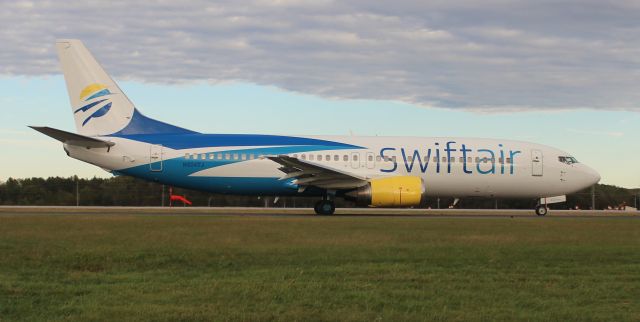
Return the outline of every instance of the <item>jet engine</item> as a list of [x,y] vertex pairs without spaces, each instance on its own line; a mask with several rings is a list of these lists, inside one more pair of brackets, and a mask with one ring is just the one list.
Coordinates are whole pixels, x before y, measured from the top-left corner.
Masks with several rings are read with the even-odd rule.
[[426,187],[422,178],[414,176],[394,176],[396,177],[379,178],[370,180],[368,184],[346,194],[347,198],[355,200],[357,204],[362,206],[383,207],[404,207],[419,206],[425,199]]

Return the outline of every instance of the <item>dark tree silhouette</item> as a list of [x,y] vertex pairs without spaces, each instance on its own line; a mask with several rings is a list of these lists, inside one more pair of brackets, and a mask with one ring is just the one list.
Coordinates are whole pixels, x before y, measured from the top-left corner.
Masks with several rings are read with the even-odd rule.
[[[119,176],[110,178],[77,179],[80,199],[79,204],[83,206],[161,206],[163,185],[129,177]],[[31,205],[72,206],[76,204],[76,177],[63,178],[59,177],[15,179],[10,178],[0,184],[0,205]],[[274,197],[243,196],[216,194],[178,188],[174,188],[174,194],[185,195],[197,206],[306,207],[312,207],[318,198],[304,197],[281,197],[277,203],[273,203]],[[596,209],[614,208],[621,205],[634,206],[640,189],[627,189],[610,185],[597,185],[595,189]],[[504,209],[532,209],[536,200],[526,199],[510,199],[464,198],[458,203],[457,208],[493,208],[497,206]],[[570,208],[591,209],[591,187],[583,191],[567,196],[567,203],[556,205],[552,208]],[[441,208],[446,208],[453,203],[453,198],[441,198],[439,203]],[[341,199],[337,200],[337,207],[355,207],[353,203]],[[437,198],[430,198],[424,207],[437,208]],[[169,189],[165,187],[165,205],[168,205]]]

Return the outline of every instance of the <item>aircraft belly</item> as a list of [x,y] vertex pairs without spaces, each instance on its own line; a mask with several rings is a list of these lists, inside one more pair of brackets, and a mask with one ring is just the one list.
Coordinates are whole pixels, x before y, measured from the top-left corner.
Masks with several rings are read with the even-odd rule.
[[496,175],[492,176],[483,175],[483,176],[474,175],[454,176],[439,176],[435,175],[425,177],[425,181],[427,186],[427,196],[439,196],[472,197],[472,196],[483,197],[514,198],[537,198],[544,195],[556,195],[564,193],[564,187],[556,183],[551,181],[551,178],[538,178],[527,176],[513,176],[505,177]]

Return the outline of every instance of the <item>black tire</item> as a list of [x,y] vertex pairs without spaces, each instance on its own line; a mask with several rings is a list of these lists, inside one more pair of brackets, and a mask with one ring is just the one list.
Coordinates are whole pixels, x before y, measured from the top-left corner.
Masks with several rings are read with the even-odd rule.
[[317,215],[321,215],[320,210],[320,205],[323,201],[321,200],[319,201],[317,201],[314,205],[314,210]]
[[335,211],[335,204],[333,201],[329,200],[321,200],[316,203],[314,207],[316,214],[321,215],[332,215]]
[[539,205],[535,208],[535,212],[537,216],[546,216],[548,212],[548,207],[547,209],[546,205]]

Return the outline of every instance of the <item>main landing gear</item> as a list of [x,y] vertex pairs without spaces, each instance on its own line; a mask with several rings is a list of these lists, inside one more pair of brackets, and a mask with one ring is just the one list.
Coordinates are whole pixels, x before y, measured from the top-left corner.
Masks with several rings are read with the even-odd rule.
[[317,215],[332,215],[335,211],[335,204],[332,200],[326,199],[324,199],[319,201],[315,204],[314,209]]
[[535,211],[536,215],[540,216],[544,216],[547,215],[548,211],[548,209],[546,205],[538,205],[537,207],[536,205]]
[[335,191],[331,190],[327,190],[324,195],[322,200],[315,203],[314,208],[316,215],[330,215],[334,214],[335,210],[335,201],[334,203],[335,195]]

